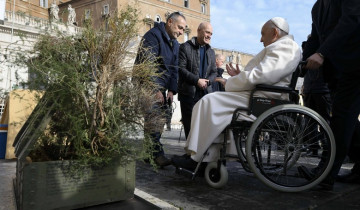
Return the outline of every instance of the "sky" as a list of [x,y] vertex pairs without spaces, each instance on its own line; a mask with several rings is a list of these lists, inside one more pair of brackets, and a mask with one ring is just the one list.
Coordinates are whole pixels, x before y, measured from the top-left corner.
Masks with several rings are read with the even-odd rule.
[[311,9],[316,0],[210,0],[210,5],[211,23],[213,27],[213,34],[211,42],[212,47],[243,52],[245,53],[256,54],[263,49],[263,45],[260,41],[261,35],[261,29],[264,23],[271,18],[276,16],[285,18],[288,21],[290,29],[290,33],[294,36],[295,41],[301,46],[302,41],[306,40],[311,31]]

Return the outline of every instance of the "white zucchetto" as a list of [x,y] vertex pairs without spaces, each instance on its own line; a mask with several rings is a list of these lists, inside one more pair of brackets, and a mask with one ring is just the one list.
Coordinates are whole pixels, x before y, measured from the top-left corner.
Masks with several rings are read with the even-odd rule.
[[270,19],[272,23],[278,27],[280,29],[288,34],[289,34],[289,26],[287,22],[284,18],[280,17],[275,17]]

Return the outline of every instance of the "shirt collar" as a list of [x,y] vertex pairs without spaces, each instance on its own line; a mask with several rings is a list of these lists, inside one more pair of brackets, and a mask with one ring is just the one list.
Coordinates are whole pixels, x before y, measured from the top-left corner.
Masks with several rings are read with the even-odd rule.
[[165,34],[165,35],[168,41],[171,41],[170,37],[166,31]]
[[163,35],[164,33],[167,40],[168,40],[170,44],[176,39],[171,39],[169,35],[166,31],[165,27],[165,23],[163,23]]

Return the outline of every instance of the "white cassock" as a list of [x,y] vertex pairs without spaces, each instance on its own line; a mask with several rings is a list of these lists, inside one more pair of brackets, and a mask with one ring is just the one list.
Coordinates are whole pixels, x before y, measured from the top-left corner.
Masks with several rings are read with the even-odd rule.
[[[216,92],[206,95],[200,100],[195,105],[192,112],[191,129],[186,142],[185,149],[191,156],[193,160],[199,162],[206,150],[210,147],[213,142],[222,140],[221,132],[230,124],[234,110],[239,107],[248,107],[250,92],[258,84],[264,84],[280,86],[289,86],[292,74],[301,60],[301,51],[298,45],[293,39],[292,35],[287,35],[266,47],[251,60],[249,62],[241,73],[228,79],[225,86],[226,92]],[[212,146],[209,150],[203,161],[208,162],[217,160],[220,152],[216,146]],[[284,94],[265,92],[257,92],[256,96],[281,99],[286,99],[288,95]],[[236,154],[236,147],[231,134],[230,137],[230,144],[226,153]],[[249,116],[244,113],[239,119],[243,120],[252,121],[256,119],[254,116]]]

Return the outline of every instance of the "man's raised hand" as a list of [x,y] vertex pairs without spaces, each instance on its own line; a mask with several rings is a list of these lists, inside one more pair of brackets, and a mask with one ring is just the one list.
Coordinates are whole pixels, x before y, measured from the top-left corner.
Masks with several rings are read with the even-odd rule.
[[234,76],[239,74],[241,72],[238,64],[236,64],[236,70],[233,66],[232,63],[228,63],[230,64],[226,64],[226,69],[228,73],[230,76]]

